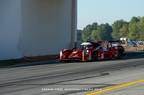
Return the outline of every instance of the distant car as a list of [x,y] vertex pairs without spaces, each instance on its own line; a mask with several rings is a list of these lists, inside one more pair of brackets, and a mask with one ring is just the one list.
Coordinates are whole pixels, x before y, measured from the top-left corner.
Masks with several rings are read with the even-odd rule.
[[99,42],[87,41],[89,42],[85,42],[81,43],[81,44],[78,50],[68,49],[62,49],[60,52],[60,60],[62,61],[69,62],[73,60],[87,61],[100,60],[106,59],[119,58],[123,58],[121,57],[125,56],[125,52],[123,47],[120,45],[116,43],[119,41],[108,41],[108,42],[103,44],[100,40]]
[[144,41],[138,41],[137,44],[140,45],[144,45]]
[[129,45],[133,45],[131,46],[135,47],[137,46],[136,42],[132,41],[128,41],[127,44]]

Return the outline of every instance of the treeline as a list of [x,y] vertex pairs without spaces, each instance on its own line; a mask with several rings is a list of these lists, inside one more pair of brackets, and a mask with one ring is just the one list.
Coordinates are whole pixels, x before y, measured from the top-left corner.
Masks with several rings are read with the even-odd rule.
[[117,20],[111,25],[107,24],[109,23],[104,24],[100,24],[100,25],[96,22],[95,22],[92,24],[87,25],[83,30],[77,30],[77,40],[79,41],[96,40],[100,40],[102,41],[116,39],[114,40],[118,40],[122,37],[125,37],[135,41],[144,40],[144,16],[142,17],[132,17],[130,21],[128,22],[127,22],[123,20]]

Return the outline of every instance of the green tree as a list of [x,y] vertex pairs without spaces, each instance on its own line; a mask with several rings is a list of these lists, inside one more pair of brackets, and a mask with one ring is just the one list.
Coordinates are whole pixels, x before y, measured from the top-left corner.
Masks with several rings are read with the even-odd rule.
[[85,41],[92,38],[89,36],[91,35],[92,29],[91,30],[91,25],[87,25],[82,31],[82,40]]
[[134,17],[136,16],[132,17],[129,23],[132,24],[130,23],[135,23],[140,21],[140,17]]
[[91,38],[92,31],[97,29],[98,25],[96,22],[91,25],[90,24],[85,27],[82,31],[82,40],[84,41],[92,39]]
[[127,23],[126,21],[122,20],[119,20],[115,21],[112,25],[113,32],[111,34],[113,38],[119,40],[120,38],[120,30],[123,26],[123,25]]
[[140,20],[138,18],[134,17],[133,16],[129,23],[129,35],[128,33],[127,38],[130,38],[132,40],[136,40],[134,41],[141,39],[138,37],[140,37],[138,25],[138,23]]
[[139,40],[144,40],[144,15],[141,19],[140,17],[140,20],[137,24],[139,31]]
[[120,37],[127,37],[127,36],[129,32],[129,28],[128,30],[129,26],[128,24],[124,24],[122,28],[120,30]]
[[136,23],[135,24],[131,24],[129,27],[129,31],[130,31],[127,37],[128,38],[130,38],[132,40],[136,40],[134,41],[139,40],[139,30]]
[[77,41],[82,41],[82,36],[81,38],[82,33],[80,32],[83,30],[77,30]]
[[98,28],[96,34],[97,32],[97,39],[100,40],[104,41],[107,40],[111,40],[112,39],[111,35],[112,31],[112,27],[107,23],[105,24],[101,24]]
[[91,39],[94,40],[100,40],[98,38],[98,34],[97,30],[93,30],[91,35]]

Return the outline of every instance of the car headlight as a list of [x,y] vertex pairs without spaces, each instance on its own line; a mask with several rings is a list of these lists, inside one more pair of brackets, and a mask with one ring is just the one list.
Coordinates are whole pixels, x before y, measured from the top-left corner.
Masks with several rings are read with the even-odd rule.
[[86,50],[85,53],[87,56],[89,54],[89,50]]
[[87,54],[89,51],[90,50],[86,50]]
[[61,50],[60,52],[60,56],[63,56],[63,52]]

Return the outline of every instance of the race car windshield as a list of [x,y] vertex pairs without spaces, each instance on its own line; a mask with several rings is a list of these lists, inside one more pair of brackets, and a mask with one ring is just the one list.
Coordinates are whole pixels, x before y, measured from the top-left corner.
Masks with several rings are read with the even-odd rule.
[[80,45],[79,51],[80,50],[82,50],[92,48],[92,45]]
[[99,44],[94,44],[94,48],[96,48],[101,45]]

